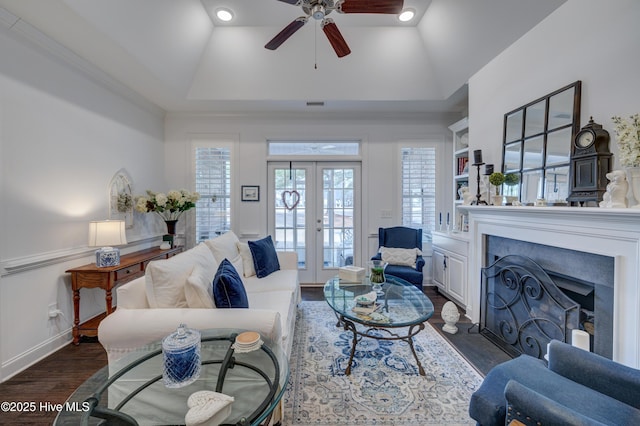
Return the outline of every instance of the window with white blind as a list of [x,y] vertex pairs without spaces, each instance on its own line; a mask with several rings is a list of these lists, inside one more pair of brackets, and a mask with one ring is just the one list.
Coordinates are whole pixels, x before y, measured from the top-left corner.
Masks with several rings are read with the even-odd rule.
[[436,147],[401,147],[402,186],[402,224],[407,227],[422,228],[426,235],[435,229],[436,179]]
[[200,198],[196,203],[196,225],[195,229],[196,243],[215,237],[231,229],[231,149],[227,147],[219,147],[214,144],[197,144],[194,148],[195,174],[195,190],[200,194]]

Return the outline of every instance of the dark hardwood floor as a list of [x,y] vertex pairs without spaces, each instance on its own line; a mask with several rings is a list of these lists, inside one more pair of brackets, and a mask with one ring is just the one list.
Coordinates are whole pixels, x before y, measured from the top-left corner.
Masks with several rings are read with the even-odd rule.
[[[0,425],[50,425],[58,414],[55,409],[43,410],[41,404],[63,404],[78,386],[107,364],[106,353],[97,341],[88,341],[76,346],[70,344],[10,379],[0,384],[0,401],[35,403],[35,411],[0,411]],[[441,331],[443,323],[440,314],[443,305],[448,299],[439,293],[432,287],[425,287],[425,294],[433,301],[435,312],[429,322],[483,375],[493,366],[508,359],[507,355],[477,333],[477,329],[462,315],[458,324],[459,332],[455,335],[450,335]],[[302,287],[302,300],[323,301],[322,287]]]
[[0,402],[8,401],[26,403],[36,403],[35,411],[14,411],[10,412],[0,411],[0,425],[51,425],[57,414],[56,410],[41,410],[41,404],[63,404],[75,390],[80,385],[97,371],[107,365],[107,354],[98,342],[87,342],[76,346],[70,344],[8,380],[0,384]]

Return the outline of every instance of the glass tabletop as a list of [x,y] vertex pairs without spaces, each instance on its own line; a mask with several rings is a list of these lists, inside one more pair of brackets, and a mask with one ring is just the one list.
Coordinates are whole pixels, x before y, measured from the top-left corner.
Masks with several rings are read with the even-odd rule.
[[[111,364],[108,368],[109,380],[104,372],[90,379],[90,383],[81,385],[75,393],[70,396],[69,401],[82,401],[93,396],[100,399],[99,406],[115,409],[132,417],[141,424],[184,424],[188,408],[187,400],[191,394],[203,390],[215,391],[217,386],[221,386],[220,392],[233,397],[231,414],[224,420],[224,424],[260,424],[271,414],[283,395],[288,379],[289,372],[287,359],[280,347],[262,336],[263,344],[260,349],[250,352],[232,352],[233,359],[221,385],[218,380],[236,335],[247,330],[225,329],[201,330],[201,372],[199,378],[193,383],[180,388],[168,388],[163,384],[162,375],[164,365],[161,341],[138,349]],[[84,413],[81,405],[68,405],[81,409],[61,412],[56,420],[55,425],[80,424]],[[93,418],[86,424],[97,424]]]
[[362,306],[354,300],[359,296],[373,292],[371,283],[366,277],[362,283],[349,283],[341,281],[337,276],[327,281],[324,287],[324,297],[332,309],[338,314],[350,320],[369,326],[394,327],[407,327],[427,321],[434,314],[434,308],[430,299],[415,286],[400,278],[387,274],[385,274],[386,281],[382,285],[382,293],[378,294],[374,305],[368,306]]

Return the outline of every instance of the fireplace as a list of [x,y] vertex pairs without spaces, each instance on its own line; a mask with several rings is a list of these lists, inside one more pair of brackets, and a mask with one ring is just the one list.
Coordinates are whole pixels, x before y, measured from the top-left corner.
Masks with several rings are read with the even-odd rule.
[[485,239],[486,266],[482,271],[480,328],[484,335],[513,356],[524,353],[540,358],[546,354],[546,344],[553,339],[571,343],[572,330],[577,329],[585,331],[590,335],[591,350],[611,359],[613,345],[612,336],[614,259],[611,257],[489,235]]
[[[600,318],[595,320],[594,351],[602,354],[598,336],[610,336],[609,355],[613,360],[635,368],[640,368],[640,209],[607,209],[592,207],[464,206],[460,206],[461,211],[466,212],[469,217],[468,297],[465,306],[467,315],[474,322],[480,323],[481,311],[482,269],[491,264],[487,252],[492,243],[487,240],[492,236],[598,256],[607,259],[609,283],[594,276],[602,267],[594,267],[587,271],[567,274],[561,272],[557,275],[575,278],[582,284],[594,283],[594,314]],[[609,312],[599,313],[598,306],[600,297],[610,300],[613,307]],[[551,259],[557,264],[567,263],[562,256],[555,256]],[[543,269],[556,272],[555,265],[550,266],[540,262]],[[599,330],[598,324],[605,327],[603,332]]]

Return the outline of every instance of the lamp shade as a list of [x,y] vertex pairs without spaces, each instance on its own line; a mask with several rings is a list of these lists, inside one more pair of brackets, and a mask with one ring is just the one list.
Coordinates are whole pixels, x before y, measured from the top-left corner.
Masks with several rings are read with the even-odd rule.
[[89,240],[88,245],[91,247],[102,247],[123,245],[127,244],[125,228],[125,221],[121,220],[107,220],[103,221],[92,221],[89,225]]

